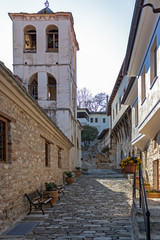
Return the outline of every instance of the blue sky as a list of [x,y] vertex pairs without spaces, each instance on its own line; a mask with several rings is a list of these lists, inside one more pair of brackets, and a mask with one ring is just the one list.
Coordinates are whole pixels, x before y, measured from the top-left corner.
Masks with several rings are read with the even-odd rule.
[[[49,0],[50,7],[54,12],[63,11],[72,12],[74,20],[74,26],[80,49],[77,54],[77,83],[79,89],[85,87],[88,89],[95,95],[96,93],[105,92],[110,95],[118,74],[125,55],[133,12],[135,0],[56,0]],[[1,29],[0,46],[0,61],[4,62],[6,66],[12,70],[12,22],[8,16],[8,12],[22,12],[35,13],[44,8],[44,4],[45,0],[29,0],[25,1],[21,0],[8,0],[6,1],[2,1],[0,11],[0,25]]]

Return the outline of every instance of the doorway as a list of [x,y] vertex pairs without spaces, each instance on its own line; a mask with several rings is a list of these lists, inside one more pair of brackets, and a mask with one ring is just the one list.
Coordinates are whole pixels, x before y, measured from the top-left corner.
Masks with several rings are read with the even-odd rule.
[[153,188],[158,190],[159,188],[159,160],[155,160],[154,162],[153,160]]

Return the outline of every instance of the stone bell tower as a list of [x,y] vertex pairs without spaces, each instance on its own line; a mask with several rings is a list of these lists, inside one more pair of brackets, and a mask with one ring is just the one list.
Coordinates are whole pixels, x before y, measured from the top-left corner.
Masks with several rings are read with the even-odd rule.
[[[60,12],[54,13],[49,7],[48,1],[46,1],[45,8],[36,13],[8,13],[13,22],[13,68],[14,74],[19,76],[22,80],[23,84],[31,95],[40,105],[58,126],[67,137],[71,140],[74,145],[74,147],[71,154],[73,159],[77,159],[77,119],[76,90],[77,86],[76,67],[76,53],[79,49],[73,25],[74,25],[72,14],[69,12]],[[72,160],[71,166],[74,165]]]

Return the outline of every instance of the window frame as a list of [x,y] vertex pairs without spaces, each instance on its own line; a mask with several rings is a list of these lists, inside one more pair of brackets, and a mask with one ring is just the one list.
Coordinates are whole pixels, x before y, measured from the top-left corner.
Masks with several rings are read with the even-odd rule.
[[150,69],[151,67],[150,74],[150,85],[152,85],[154,81],[157,76],[157,38],[155,38],[151,48],[150,55],[151,60],[150,61]]
[[[4,129],[5,127],[4,132],[5,136],[4,134],[4,139],[5,140],[1,141],[1,131],[0,134],[0,148],[2,149],[2,158],[1,158],[0,159],[0,163],[8,163],[8,121],[2,117],[0,115],[0,122],[1,120],[4,124]],[[5,153],[4,155],[3,153],[4,151]],[[6,157],[3,158],[3,156],[4,156]],[[2,147],[1,145],[2,142]],[[1,157],[1,155],[0,156]]]
[[45,140],[45,167],[50,167],[50,143],[49,142]]
[[145,99],[146,97],[146,81],[145,70],[145,66],[144,66],[141,76],[141,102],[142,104]]
[[[36,53],[37,51],[37,33],[36,28],[32,25],[27,25],[29,26],[25,26],[24,31],[24,52],[27,53]],[[30,44],[31,45],[32,45],[30,48],[28,48],[26,47],[27,43],[27,35],[29,36],[29,40],[28,40]],[[35,46],[33,48],[33,42],[34,44],[35,42]]]
[[135,126],[139,125],[138,124],[138,101],[135,106]]
[[98,123],[98,118],[95,118],[95,123]]
[[58,168],[60,168],[61,170],[62,166],[62,150],[59,146],[58,149]]
[[[57,26],[53,25],[49,25],[46,30],[46,52],[51,52],[54,53],[52,52],[56,53],[59,52],[59,31]],[[51,43],[49,43],[49,42],[49,37],[51,41]],[[51,44],[50,46],[48,45]]]

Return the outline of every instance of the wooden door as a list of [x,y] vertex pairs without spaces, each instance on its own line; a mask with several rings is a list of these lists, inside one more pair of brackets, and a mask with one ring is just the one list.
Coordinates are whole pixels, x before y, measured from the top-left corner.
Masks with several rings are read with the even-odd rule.
[[153,162],[153,188],[155,189],[159,189],[159,160],[157,160]]

